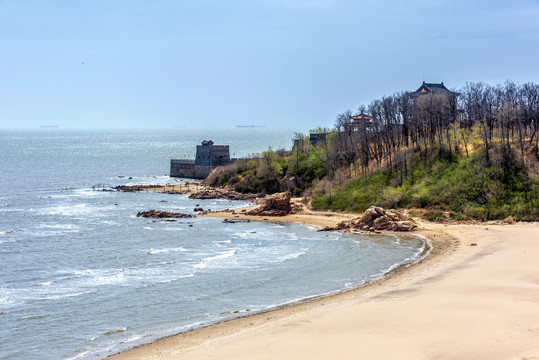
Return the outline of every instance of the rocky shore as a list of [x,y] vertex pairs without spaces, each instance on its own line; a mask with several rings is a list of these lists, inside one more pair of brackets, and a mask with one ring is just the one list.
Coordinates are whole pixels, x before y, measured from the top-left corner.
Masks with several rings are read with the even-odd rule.
[[[244,194],[224,189],[204,189],[204,190],[193,192],[189,197],[195,199],[221,199],[247,201],[257,204],[255,207],[241,210],[244,216],[265,217],[283,217],[303,211],[302,206],[292,201],[292,197],[290,192],[277,193],[269,195],[261,194]],[[373,206],[368,209],[360,216],[342,221],[333,226],[325,226],[319,231],[355,231],[376,232],[387,231],[404,232],[413,231],[417,228],[417,224],[410,217],[406,211],[388,210],[378,207]],[[157,218],[184,218],[197,217],[194,215],[153,210],[139,212],[136,217]],[[156,189],[150,185],[137,185],[139,186],[119,187],[123,191],[141,191],[149,189]],[[201,208],[195,208],[194,211],[206,215],[212,212]]]
[[138,212],[136,216],[138,217],[151,218],[157,218],[161,219],[168,218],[192,218],[196,217],[195,215],[180,213],[176,213],[164,211],[161,211],[152,209],[148,211]]
[[406,211],[386,210],[380,207],[372,206],[366,210],[362,216],[353,219],[340,222],[334,227],[325,227],[319,231],[330,231],[355,230],[371,232],[384,231],[396,231],[400,232],[407,231],[412,231],[417,228],[417,224],[410,217]]

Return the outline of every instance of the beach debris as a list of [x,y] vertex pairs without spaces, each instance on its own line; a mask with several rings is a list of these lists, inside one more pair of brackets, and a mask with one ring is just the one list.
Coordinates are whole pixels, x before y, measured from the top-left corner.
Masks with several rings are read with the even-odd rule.
[[477,243],[470,243],[469,246],[477,246]]
[[319,231],[354,230],[360,230],[369,232],[386,231],[397,231],[401,232],[408,231],[412,231],[417,228],[417,224],[411,219],[406,211],[397,211],[393,209],[387,210],[380,207],[372,206],[364,212],[362,216],[354,218],[355,219],[340,222],[334,227],[325,227]]
[[103,335],[109,335],[117,333],[122,333],[126,331],[127,329],[127,327],[123,327],[125,328],[116,329],[104,332]]
[[164,211],[160,211],[152,209],[153,210],[145,211],[137,213],[137,217],[152,218],[191,218],[196,217],[195,215],[179,213],[176,213]]
[[248,215],[267,216],[285,216],[294,213],[295,211],[291,204],[291,192],[284,192],[282,193],[278,193],[271,195],[265,197],[262,204],[252,210],[247,212]]

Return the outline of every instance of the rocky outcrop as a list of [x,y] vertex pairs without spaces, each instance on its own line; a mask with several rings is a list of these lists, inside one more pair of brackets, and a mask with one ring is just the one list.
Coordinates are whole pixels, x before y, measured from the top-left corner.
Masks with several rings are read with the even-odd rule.
[[235,219],[225,218],[223,221],[223,223],[249,223],[252,221],[249,219]]
[[112,188],[116,190],[123,192],[137,192],[142,191],[155,190],[157,187],[157,185],[120,185]]
[[405,212],[399,212],[395,210],[386,210],[380,207],[372,206],[366,210],[363,215],[351,220],[341,222],[334,227],[327,227],[321,230],[323,231],[346,230],[379,231],[414,231],[417,227],[414,221],[410,219],[409,215]]
[[196,217],[195,215],[179,213],[175,213],[171,212],[154,210],[152,209],[153,210],[145,211],[137,213],[137,217],[154,218],[191,218]]
[[214,190],[202,190],[191,194],[188,198],[197,199],[222,199],[233,200],[254,201],[265,196],[262,194],[244,194],[233,191],[229,191],[225,190],[216,189]]
[[268,216],[285,216],[293,213],[293,209],[290,202],[291,198],[291,194],[288,192],[284,192],[266,196],[263,200],[263,202],[260,206],[246,213],[249,215]]

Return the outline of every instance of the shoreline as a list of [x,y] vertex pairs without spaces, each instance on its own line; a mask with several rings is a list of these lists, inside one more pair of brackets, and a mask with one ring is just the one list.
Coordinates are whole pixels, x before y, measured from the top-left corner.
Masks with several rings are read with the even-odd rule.
[[[119,353],[106,358],[116,360],[139,359],[201,359],[214,358],[218,353],[220,359],[290,359],[305,358],[316,359],[339,358],[459,359],[463,358],[539,360],[539,265],[536,260],[539,254],[539,223],[508,225],[483,224],[477,225],[449,225],[420,222],[420,229],[417,233],[428,238],[432,247],[429,254],[410,266],[394,271],[389,275],[352,289],[264,312],[233,319],[164,338]],[[317,214],[319,220],[335,217]]]
[[[289,302],[278,306],[205,325],[182,332],[155,339],[104,357],[103,359],[138,359],[147,357],[146,350],[152,351],[151,348],[164,346],[177,346],[170,344],[162,344],[170,342],[175,343],[177,341],[182,342],[182,346],[192,347],[197,345],[199,338],[207,339],[216,336],[221,336],[223,331],[228,334],[254,324],[262,325],[265,320],[283,317],[294,313],[301,312],[318,305],[322,305],[329,301],[337,301],[342,300],[354,293],[377,287],[386,282],[403,275],[428,259],[441,255],[450,249],[446,244],[442,245],[436,243],[441,242],[441,238],[434,240],[428,237],[429,230],[423,231],[396,233],[383,232],[379,235],[393,234],[403,236],[420,237],[423,242],[423,249],[413,260],[405,261],[382,274],[377,278],[352,287],[340,290],[332,293],[317,295],[303,299]],[[213,212],[197,215],[197,217],[205,217],[238,220],[244,220],[281,223],[279,222],[299,223],[321,229],[326,226],[333,226],[344,220],[348,220],[357,216],[353,214],[344,214],[329,212],[321,212],[306,210],[290,215],[275,217],[248,215],[244,212],[257,207],[254,205],[250,207],[235,210]],[[139,354],[142,350],[145,354]]]

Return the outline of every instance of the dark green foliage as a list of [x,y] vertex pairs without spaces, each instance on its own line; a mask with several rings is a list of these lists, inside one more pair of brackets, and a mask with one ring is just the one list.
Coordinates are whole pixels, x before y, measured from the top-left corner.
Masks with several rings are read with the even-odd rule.
[[[295,196],[300,196],[304,190],[312,185],[313,181],[322,179],[327,174],[327,170],[320,158],[324,150],[310,146],[303,154],[297,154],[297,148],[293,154],[282,150],[274,151],[268,150],[259,157],[248,160],[240,160],[233,164],[217,169],[211,173],[206,182],[209,186],[232,187],[236,192],[247,193],[273,193],[290,190]],[[287,182],[286,178],[296,177],[295,182]]]
[[337,211],[361,212],[373,205],[389,208],[426,208],[430,210],[425,213],[426,219],[439,221],[441,220],[470,218],[483,220],[502,219],[510,215],[522,219],[536,218],[537,214],[530,201],[533,197],[531,182],[523,165],[514,159],[508,168],[486,167],[484,163],[485,155],[478,151],[468,158],[451,156],[432,148],[428,155],[415,153],[411,157],[407,174],[400,186],[392,186],[398,176],[395,171],[382,170],[358,179],[351,180],[327,193],[318,193],[313,196],[313,207],[317,209],[329,209]]
[[311,150],[304,154],[291,158],[291,163],[287,174],[294,174],[301,178],[307,187],[310,187],[315,180],[319,180],[323,178],[327,175],[327,169],[319,157],[324,150],[320,148],[311,148]]
[[447,220],[447,218],[444,211],[443,211],[439,209],[430,209],[432,210],[427,210],[424,215],[424,218],[430,221],[438,221],[438,222],[442,221]]

